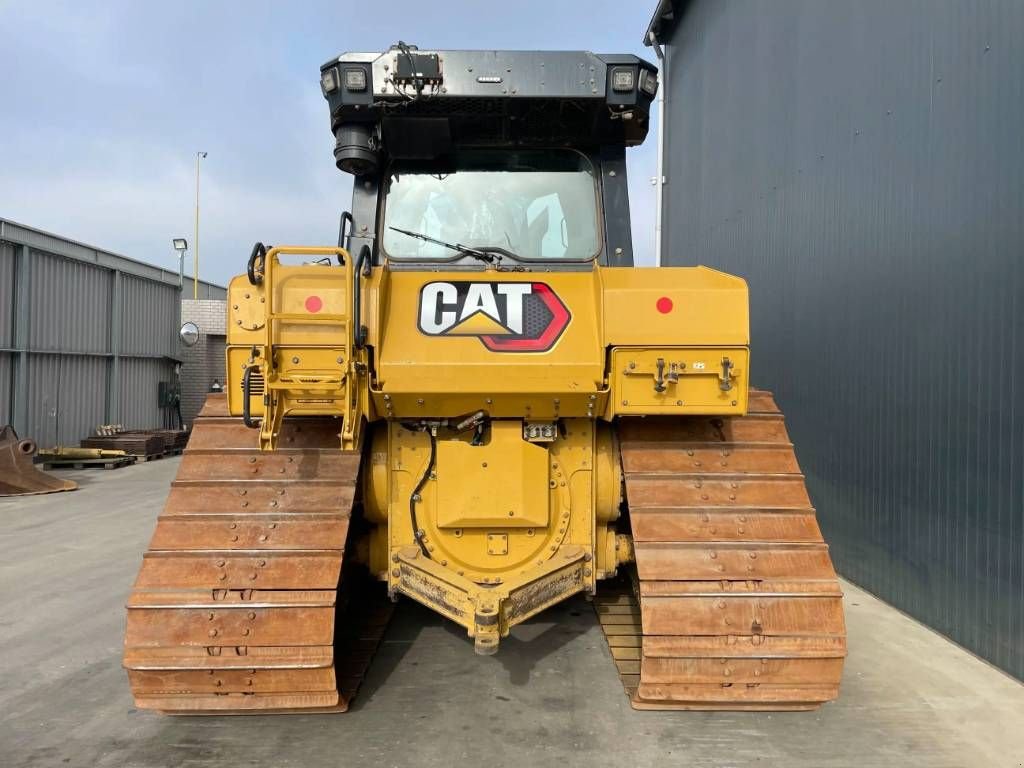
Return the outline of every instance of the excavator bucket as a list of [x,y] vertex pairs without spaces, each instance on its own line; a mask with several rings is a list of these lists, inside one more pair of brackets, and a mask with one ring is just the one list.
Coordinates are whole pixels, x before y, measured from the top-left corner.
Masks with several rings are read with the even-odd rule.
[[13,426],[7,425],[0,432],[0,497],[6,496],[29,495],[75,490],[77,486],[76,482],[58,478],[36,468],[32,461],[37,449],[35,442],[29,439],[20,440]]

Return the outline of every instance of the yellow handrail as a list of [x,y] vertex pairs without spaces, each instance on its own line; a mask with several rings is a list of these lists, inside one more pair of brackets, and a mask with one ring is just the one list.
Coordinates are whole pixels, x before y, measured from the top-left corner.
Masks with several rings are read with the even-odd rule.
[[274,311],[274,272],[279,263],[279,256],[283,254],[302,256],[334,256],[339,258],[340,264],[345,270],[346,286],[352,287],[353,267],[351,255],[342,247],[282,246],[271,248],[266,254],[263,270],[263,285],[267,303],[265,330],[264,357],[267,362],[266,378],[269,379],[274,366],[273,349],[275,320],[300,320],[304,322],[319,323],[334,321],[346,323],[344,351],[345,360],[351,360],[352,347],[354,343],[351,316],[337,316],[333,315],[305,316],[292,313],[278,313]]
[[353,399],[351,385],[343,387],[348,372],[343,371],[337,376],[320,371],[308,373],[310,381],[302,381],[303,373],[282,377],[275,370],[275,329],[280,321],[318,324],[335,323],[344,327],[344,338],[338,363],[343,361],[349,372],[357,370],[354,365],[353,354],[355,344],[353,314],[355,310],[352,302],[348,301],[348,314],[308,315],[300,313],[275,311],[275,283],[281,255],[336,257],[344,271],[345,288],[352,296],[354,273],[352,258],[348,251],[339,247],[303,247],[283,246],[267,250],[262,271],[262,286],[266,302],[263,355],[260,367],[264,375],[265,397],[264,416],[260,431],[261,448],[274,448],[280,423],[290,410],[290,392],[321,392],[332,399],[340,400],[337,415],[343,416],[345,424],[340,438],[343,445],[353,442],[356,434],[358,417],[355,411],[358,401]]

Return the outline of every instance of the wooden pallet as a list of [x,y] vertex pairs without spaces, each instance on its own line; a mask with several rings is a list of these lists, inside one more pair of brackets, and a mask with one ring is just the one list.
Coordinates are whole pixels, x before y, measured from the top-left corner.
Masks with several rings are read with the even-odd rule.
[[130,456],[120,456],[118,457],[103,457],[87,459],[79,458],[55,459],[43,461],[43,469],[47,471],[55,469],[116,469],[136,463],[136,457]]
[[[146,455],[139,455],[132,457],[139,463],[143,463],[158,460],[166,457],[172,455],[171,451]],[[178,450],[174,455],[180,455],[182,451]]]
[[172,448],[159,453],[156,453],[148,455],[133,455],[129,454],[129,457],[134,459],[138,463],[143,463],[158,460],[165,458],[183,455],[184,449],[180,448]]

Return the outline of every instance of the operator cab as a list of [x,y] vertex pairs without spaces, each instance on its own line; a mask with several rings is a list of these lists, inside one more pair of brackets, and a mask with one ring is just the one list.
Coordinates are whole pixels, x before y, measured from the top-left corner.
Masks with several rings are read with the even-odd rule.
[[650,104],[658,88],[656,68],[635,56],[596,55],[583,52],[423,51],[400,42],[385,53],[346,53],[321,67],[321,87],[331,109],[337,167],[355,176],[351,215],[343,215],[339,244],[356,254],[366,248],[370,262],[394,269],[553,271],[590,269],[593,264],[628,266],[633,264],[625,160],[625,147],[640,144],[647,135]]

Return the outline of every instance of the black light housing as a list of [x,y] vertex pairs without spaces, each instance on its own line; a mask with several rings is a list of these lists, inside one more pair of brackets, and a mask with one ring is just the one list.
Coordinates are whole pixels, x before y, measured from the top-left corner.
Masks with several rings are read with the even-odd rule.
[[657,88],[657,71],[651,64],[631,54],[595,54],[584,51],[421,51],[402,42],[385,52],[347,52],[325,62],[320,69],[321,83],[330,111],[336,166],[344,172],[362,176],[378,175],[391,159],[428,160],[441,157],[464,146],[527,146],[565,144],[580,147],[641,144],[648,132],[651,99]]

